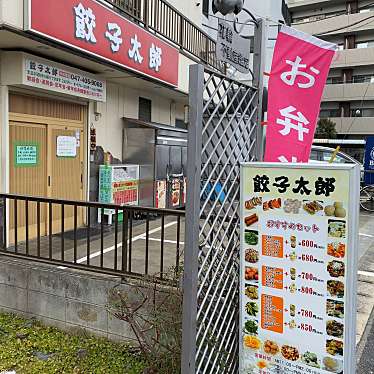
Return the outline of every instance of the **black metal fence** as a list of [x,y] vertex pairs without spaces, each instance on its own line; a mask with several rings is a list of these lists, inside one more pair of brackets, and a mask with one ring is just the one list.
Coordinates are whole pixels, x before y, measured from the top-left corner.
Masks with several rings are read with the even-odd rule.
[[[1,229],[0,254],[15,257],[28,259],[60,266],[116,275],[139,276],[156,276],[162,279],[171,268],[178,271],[184,243],[184,211],[156,209],[133,206],[121,206],[97,203],[6,194],[0,194],[0,223]],[[106,219],[108,211],[113,214],[113,224],[108,226]],[[97,213],[99,223],[91,223],[92,209]]]

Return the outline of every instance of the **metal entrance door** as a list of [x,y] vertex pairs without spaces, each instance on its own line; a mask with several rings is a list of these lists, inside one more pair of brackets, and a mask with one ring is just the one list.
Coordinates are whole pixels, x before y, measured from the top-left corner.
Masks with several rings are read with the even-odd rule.
[[190,68],[190,114],[188,152],[185,261],[184,266],[183,354],[182,361],[182,374],[214,374],[223,373],[238,374],[239,338],[238,318],[239,310],[238,292],[239,272],[239,200],[240,196],[239,171],[240,163],[260,159],[262,134],[261,119],[263,58],[261,53],[265,38],[261,23],[255,41],[255,67],[253,88],[215,72],[204,70],[203,66],[195,65]]

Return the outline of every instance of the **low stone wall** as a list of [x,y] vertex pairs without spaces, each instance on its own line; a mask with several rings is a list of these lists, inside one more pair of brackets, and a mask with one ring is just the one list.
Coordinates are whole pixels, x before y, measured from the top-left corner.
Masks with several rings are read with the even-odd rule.
[[47,325],[55,326],[65,331],[76,332],[82,329],[99,336],[105,337],[112,340],[134,342],[135,336],[127,323],[116,319],[109,314],[106,309],[109,292],[113,287],[118,286],[120,290],[131,293],[131,284],[121,284],[121,278],[108,276],[98,276],[94,274],[74,270],[62,269],[25,260],[14,260],[0,255],[0,311],[15,313],[28,317],[34,317]]

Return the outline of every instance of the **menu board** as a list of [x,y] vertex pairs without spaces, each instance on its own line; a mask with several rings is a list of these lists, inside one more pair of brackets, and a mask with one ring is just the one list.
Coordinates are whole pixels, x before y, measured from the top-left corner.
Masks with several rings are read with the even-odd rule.
[[355,303],[356,289],[359,191],[359,168],[353,165],[315,166],[299,164],[250,163],[242,166],[241,175],[241,259],[240,290],[240,373],[254,373],[269,374],[273,373],[312,374],[330,373],[343,374],[355,374]]

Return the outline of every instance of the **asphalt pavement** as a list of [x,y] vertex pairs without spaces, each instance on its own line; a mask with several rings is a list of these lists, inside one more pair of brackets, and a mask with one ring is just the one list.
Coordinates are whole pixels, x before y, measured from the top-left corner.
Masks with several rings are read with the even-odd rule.
[[357,373],[362,374],[374,374],[374,284],[374,214],[361,212],[360,217],[360,227],[359,231],[360,235],[359,248],[358,294],[357,304],[357,335],[356,339],[357,345],[357,358],[358,360]]

